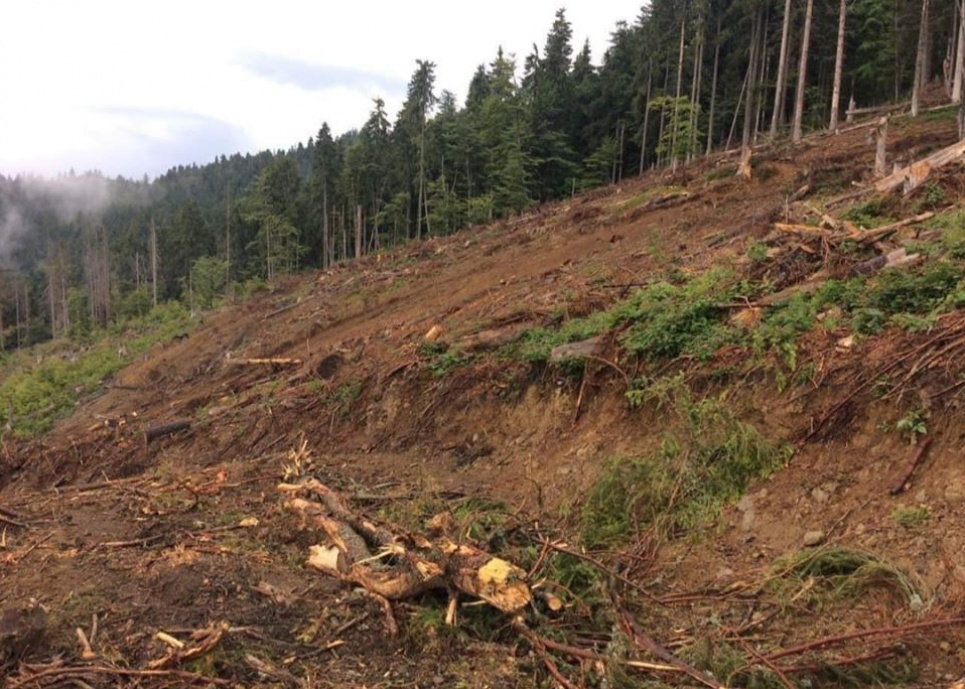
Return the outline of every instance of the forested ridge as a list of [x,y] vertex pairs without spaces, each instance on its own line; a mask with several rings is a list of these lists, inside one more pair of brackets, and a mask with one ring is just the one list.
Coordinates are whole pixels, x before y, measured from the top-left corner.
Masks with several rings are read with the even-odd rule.
[[66,335],[78,335],[149,311],[157,302],[176,299],[202,309],[237,285],[253,289],[283,273],[327,266],[404,242],[446,234],[662,166],[673,167],[719,148],[743,144],[743,173],[749,176],[751,144],[845,125],[849,109],[904,103],[917,115],[925,92],[945,103],[962,101],[962,0],[653,0],[632,23],[617,23],[600,64],[593,64],[589,44],[576,45],[564,10],[558,10],[544,44],[519,57],[500,52],[471,76],[464,102],[436,86],[434,62],[418,60],[401,110],[393,115],[379,99],[359,129],[337,135],[326,125],[289,150],[222,156],[208,165],[178,166],[153,181],[70,173],[53,180],[0,176],[0,351]]

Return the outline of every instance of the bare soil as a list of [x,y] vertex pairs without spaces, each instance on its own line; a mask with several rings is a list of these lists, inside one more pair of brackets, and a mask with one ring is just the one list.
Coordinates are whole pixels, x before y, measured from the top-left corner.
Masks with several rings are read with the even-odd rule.
[[[381,607],[365,596],[304,567],[305,556],[319,535],[300,529],[275,490],[291,449],[305,441],[314,454],[313,473],[377,517],[404,515],[407,505],[482,497],[506,504],[518,524],[566,538],[567,521],[609,456],[642,454],[658,445],[670,421],[658,408],[628,409],[625,380],[611,366],[591,363],[582,379],[490,354],[440,373],[420,351],[426,332],[438,324],[447,343],[471,345],[549,323],[555,314],[583,315],[606,307],[651,276],[675,269],[691,275],[716,264],[745,266],[747,248],[783,217],[789,195],[804,185],[831,196],[867,179],[875,156],[865,130],[810,138],[799,148],[764,149],[758,156],[757,181],[743,185],[729,173],[737,162],[728,156],[638,178],[486,227],[404,248],[315,275],[288,278],[262,295],[208,314],[186,339],[157,347],[106,384],[105,394],[82,404],[46,436],[31,442],[4,441],[0,462],[0,661],[9,687],[81,686],[552,687],[530,649],[502,622],[468,608],[458,632],[425,624],[425,611],[445,604],[437,599],[396,604],[401,637],[388,639]],[[638,582],[667,603],[638,610],[640,623],[672,648],[687,648],[707,628],[744,629],[747,641],[770,651],[852,631],[965,617],[965,468],[959,451],[963,437],[959,390],[934,400],[928,427],[934,445],[905,495],[889,496],[914,449],[879,425],[897,419],[902,401],[861,394],[816,437],[801,440],[876,367],[928,341],[929,334],[886,335],[841,352],[833,335],[809,335],[805,355],[817,365],[818,384],[782,391],[764,374],[727,385],[735,411],[773,437],[798,444],[786,469],[756,485],[702,535],[663,541]],[[779,610],[758,589],[780,558],[798,552],[811,531],[822,531],[828,544],[868,551],[910,573],[928,594],[921,610],[883,588],[815,604],[805,593]],[[948,686],[965,664],[963,626],[950,624],[903,636],[888,648],[914,668],[915,686]],[[954,122],[924,119],[891,127],[896,154],[905,162],[954,140]],[[158,631],[183,639],[214,624],[227,630],[209,654],[151,671],[149,665],[169,652]],[[143,430],[179,418],[193,421],[191,430],[146,445]],[[938,391],[962,371],[954,360],[905,394]],[[911,529],[895,524],[895,508],[927,505],[931,518]],[[226,358],[299,358],[297,367],[226,366]],[[961,204],[965,175],[959,169],[942,179]],[[77,627],[90,638],[97,660],[82,660]],[[845,661],[873,648],[860,641],[839,650]],[[687,677],[656,673],[663,683],[689,686]],[[28,609],[43,611],[32,639]],[[634,361],[611,361],[632,376]]]

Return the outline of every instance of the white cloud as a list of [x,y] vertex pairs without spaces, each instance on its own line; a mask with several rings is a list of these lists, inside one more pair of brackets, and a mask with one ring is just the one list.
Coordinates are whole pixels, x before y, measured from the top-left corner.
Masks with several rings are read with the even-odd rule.
[[[326,119],[337,133],[362,124],[376,95],[384,96],[391,116],[397,111],[417,57],[437,62],[437,85],[462,97],[476,65],[491,61],[499,45],[523,59],[534,42],[542,46],[560,0],[491,0],[485,3],[379,0],[348,2],[282,0],[278,1],[176,0],[149,3],[132,0],[5,0],[0,27],[0,174],[25,171],[52,174],[65,170],[97,168],[108,174],[157,174],[175,163],[207,162],[217,154],[287,147],[313,134]],[[641,5],[624,0],[583,0],[567,3],[577,49],[588,36],[598,60],[618,19],[633,21]]]

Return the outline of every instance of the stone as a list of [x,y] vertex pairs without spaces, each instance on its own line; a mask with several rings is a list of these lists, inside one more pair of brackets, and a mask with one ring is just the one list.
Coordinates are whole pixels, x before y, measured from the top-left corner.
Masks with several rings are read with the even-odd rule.
[[811,492],[812,498],[818,503],[822,505],[827,504],[830,498],[830,494],[826,491],[821,488],[814,488]]
[[823,531],[817,530],[809,531],[804,535],[803,543],[805,547],[816,547],[822,545],[826,539],[826,535]]

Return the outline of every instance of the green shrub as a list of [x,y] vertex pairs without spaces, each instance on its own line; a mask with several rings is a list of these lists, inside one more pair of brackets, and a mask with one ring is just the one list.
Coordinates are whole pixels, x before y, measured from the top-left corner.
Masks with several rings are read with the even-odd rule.
[[675,434],[668,434],[659,449],[643,457],[615,457],[608,462],[590,492],[581,512],[584,538],[588,546],[612,545],[630,539],[642,531],[660,524],[674,530],[693,529],[716,517],[723,505],[739,498],[751,481],[770,474],[789,459],[791,450],[786,444],[769,441],[754,426],[738,421],[722,400],[710,398],[694,402],[685,386],[676,385],[661,392],[673,397],[673,407],[678,415],[683,430]]

